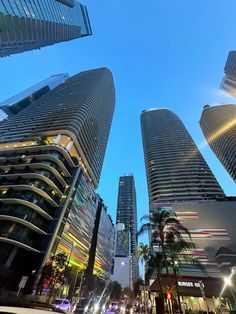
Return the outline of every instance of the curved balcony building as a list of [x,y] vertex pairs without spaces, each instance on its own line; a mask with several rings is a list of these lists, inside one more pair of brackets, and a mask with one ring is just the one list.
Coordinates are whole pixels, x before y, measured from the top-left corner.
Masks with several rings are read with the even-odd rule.
[[225,105],[220,105],[211,107],[208,105],[204,107],[200,120],[200,125],[206,139],[208,143],[212,150],[235,182],[236,182],[236,106],[232,104]]
[[144,153],[147,178],[149,197],[150,202],[169,203],[192,201],[198,201],[224,199],[225,195],[194,142],[181,120],[171,111],[167,109],[160,109],[154,108],[142,112],[141,117],[141,123]]
[[0,267],[9,269],[13,276],[8,278],[8,282],[12,284],[14,289],[21,276],[38,269],[51,252],[55,252],[58,243],[65,226],[69,211],[73,206],[74,199],[80,184],[89,185],[91,190],[97,187],[99,180],[113,115],[115,98],[113,80],[111,72],[106,67],[80,73],[72,77],[31,104],[26,108],[0,125]]

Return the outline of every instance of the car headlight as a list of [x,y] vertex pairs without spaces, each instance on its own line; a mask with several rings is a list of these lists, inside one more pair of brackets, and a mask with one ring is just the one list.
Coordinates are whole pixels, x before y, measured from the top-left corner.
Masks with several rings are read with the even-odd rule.
[[96,313],[99,309],[99,303],[96,303],[94,306],[94,310]]

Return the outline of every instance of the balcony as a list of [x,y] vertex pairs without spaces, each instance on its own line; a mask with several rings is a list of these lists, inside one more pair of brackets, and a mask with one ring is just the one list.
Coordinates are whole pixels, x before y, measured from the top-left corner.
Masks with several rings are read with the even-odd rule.
[[32,224],[36,227],[47,233],[49,230],[49,225],[50,225],[47,220],[43,219],[42,216],[38,215],[33,209],[17,204],[11,205],[13,204],[1,204],[0,207],[0,216],[2,215],[11,216],[25,220]]

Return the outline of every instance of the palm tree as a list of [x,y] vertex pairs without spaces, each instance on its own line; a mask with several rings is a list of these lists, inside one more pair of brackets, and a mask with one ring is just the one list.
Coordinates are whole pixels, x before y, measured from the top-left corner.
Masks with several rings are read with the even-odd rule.
[[145,282],[147,281],[146,280],[151,278],[154,274],[156,275],[160,286],[160,290],[162,290],[160,276],[161,270],[163,266],[163,255],[159,252],[155,252],[149,248],[150,247],[146,244],[141,243],[137,249],[136,254],[136,255],[138,262],[141,261],[141,263],[145,263],[144,270],[144,274]]
[[[191,264],[202,265],[196,261],[198,260],[193,258],[192,258],[190,254],[192,250],[196,248],[196,246],[193,242],[189,241],[187,241],[181,237],[177,237],[172,233],[171,232],[166,234],[166,247],[169,263],[169,267],[172,268],[174,276],[176,291],[178,302],[179,309],[181,310],[181,304],[178,283],[178,279],[177,275],[180,271],[181,267],[185,264]],[[189,235],[189,240],[191,240],[191,238]]]
[[151,251],[146,261],[146,263],[145,276],[147,280],[153,277],[153,275],[157,275],[156,276],[159,286],[161,294],[163,294],[162,293],[161,272],[163,267],[163,254],[159,252]]
[[136,257],[138,261],[141,261],[142,265],[148,257],[149,253],[149,246],[146,244],[140,243],[136,251]]
[[141,221],[147,221],[141,227],[137,235],[141,235],[144,233],[148,232],[152,237],[151,241],[152,245],[157,243],[160,247],[163,255],[164,263],[164,268],[165,266],[167,276],[169,282],[169,277],[168,258],[166,250],[166,234],[172,234],[178,238],[182,238],[182,234],[184,233],[190,236],[189,231],[182,224],[173,211],[169,211],[165,209],[160,209],[151,212],[151,213],[142,217]]

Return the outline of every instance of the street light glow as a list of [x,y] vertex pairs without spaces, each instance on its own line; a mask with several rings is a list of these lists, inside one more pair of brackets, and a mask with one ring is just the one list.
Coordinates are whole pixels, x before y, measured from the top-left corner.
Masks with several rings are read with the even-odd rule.
[[227,286],[231,286],[232,284],[231,278],[229,277],[224,277],[224,281]]

